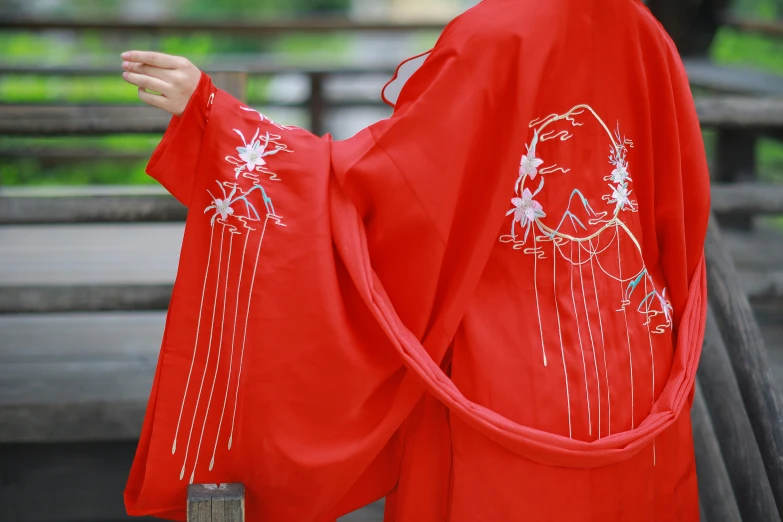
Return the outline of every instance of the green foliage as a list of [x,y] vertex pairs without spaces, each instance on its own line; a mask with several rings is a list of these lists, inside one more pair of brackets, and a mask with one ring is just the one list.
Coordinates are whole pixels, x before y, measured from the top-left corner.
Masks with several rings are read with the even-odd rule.
[[731,28],[721,28],[718,33],[711,49],[711,56],[716,62],[731,65],[755,68],[783,75],[783,39],[770,37],[758,34],[744,33]]
[[145,173],[146,160],[122,163],[107,159],[75,165],[71,164],[48,165],[36,158],[25,158],[16,160],[0,159],[0,185],[10,186],[19,185],[79,185],[92,184],[96,185],[111,184],[154,184],[157,182]]

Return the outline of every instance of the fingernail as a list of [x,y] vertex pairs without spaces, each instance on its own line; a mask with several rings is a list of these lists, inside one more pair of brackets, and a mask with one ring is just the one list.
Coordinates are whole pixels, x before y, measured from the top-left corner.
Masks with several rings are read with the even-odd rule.
[[129,59],[130,57],[130,52],[125,52],[121,54],[121,58],[125,59]]
[[122,68],[126,69],[127,68],[128,68],[130,64],[128,63],[130,62],[124,61],[122,64]]
[[123,78],[127,79],[128,76],[128,72],[123,72],[122,74]]

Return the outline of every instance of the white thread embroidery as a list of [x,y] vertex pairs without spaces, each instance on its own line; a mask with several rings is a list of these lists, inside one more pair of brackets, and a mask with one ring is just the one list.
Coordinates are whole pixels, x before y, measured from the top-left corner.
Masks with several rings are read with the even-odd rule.
[[[631,402],[631,425],[635,428],[633,358],[627,310],[639,288],[644,292],[636,309],[648,330],[653,379],[652,386],[653,398],[655,393],[655,366],[651,334],[661,334],[672,326],[671,305],[666,296],[666,290],[659,292],[643,261],[639,270],[630,277],[624,275],[621,254],[621,236],[631,240],[641,258],[641,246],[625,222],[623,214],[638,212],[638,203],[633,199],[632,180],[628,155],[634,143],[620,134],[619,125],[613,134],[591,106],[582,104],[563,114],[554,114],[532,121],[533,136],[520,160],[519,173],[514,186],[515,197],[511,199],[512,208],[505,215],[513,216],[509,235],[500,236],[500,241],[533,256],[533,277],[544,367],[548,365],[543,330],[538,284],[538,264],[548,258],[540,245],[552,241],[553,284],[555,288],[555,308],[565,383],[569,437],[573,434],[570,391],[568,385],[568,366],[565,359],[560,311],[557,296],[556,266],[559,257],[571,265],[570,283],[576,328],[582,358],[587,404],[588,433],[592,434],[592,412],[580,316],[574,291],[575,267],[578,272],[588,336],[593,353],[598,401],[598,438],[603,435],[601,427],[601,399],[602,389],[591,318],[597,318],[600,334],[600,346],[603,354],[604,382],[607,404],[608,432],[611,436],[611,396],[603,323],[596,279],[599,274],[616,281],[620,288],[617,311],[623,313],[630,370]],[[556,172],[567,174],[571,169],[548,163],[539,150],[542,143],[552,140],[567,141],[574,137],[573,130],[584,125],[579,116],[593,116],[606,133],[610,142],[609,164],[613,170],[603,178],[609,190],[601,199],[612,209],[597,212],[579,189],[574,189],[556,227],[551,227],[544,223],[547,213],[543,205],[536,199],[544,190],[547,176]],[[589,263],[593,286],[595,311],[591,312],[588,306],[583,276],[583,266]],[[602,265],[599,254],[610,253],[611,245],[617,248],[617,268]],[[568,122],[570,129],[556,130],[549,127],[558,122]],[[587,222],[571,210],[573,206],[587,216]],[[567,242],[570,246],[567,253],[562,248]],[[531,230],[533,246],[528,247]],[[588,226],[599,229],[589,233]]]
[[[210,239],[192,357],[172,446],[172,454],[176,454],[179,436],[200,341],[201,325],[206,313],[211,314],[209,338],[207,342],[205,362],[190,423],[180,476],[182,481],[188,467],[191,446],[207,375],[212,365],[212,353],[215,352],[214,371],[199,434],[189,480],[193,483],[200,456],[207,423],[213,402],[221,359],[224,355],[224,344],[229,293],[234,290],[236,294],[232,310],[228,310],[229,317],[233,314],[231,329],[227,380],[208,470],[213,469],[230,395],[234,396],[227,445],[228,450],[232,449],[246,342],[254,287],[261,250],[269,224],[285,227],[282,217],[276,213],[272,201],[261,181],[261,176],[270,181],[281,181],[269,164],[270,157],[280,153],[292,153],[280,135],[263,132],[257,127],[252,139],[248,141],[241,130],[233,129],[243,142],[236,149],[238,157],[230,155],[223,159],[232,166],[236,182],[215,180],[220,190],[220,198],[207,189],[213,202],[203,211],[210,214]],[[245,276],[244,268],[251,236],[256,237],[258,242],[246,302],[239,300]],[[239,276],[233,281],[230,268],[234,257],[234,238],[244,236],[239,265]],[[214,287],[214,299],[211,312],[204,310],[206,290],[210,279],[210,267],[217,263]],[[281,130],[290,130],[294,128],[276,124],[257,111],[241,106],[242,110],[256,112],[261,122],[271,125]],[[213,260],[215,232],[217,225],[221,228],[217,260]],[[215,320],[219,305],[222,306],[217,343],[214,342]],[[234,372],[235,348],[239,350],[238,369]],[[226,232],[229,236],[227,257],[223,255]],[[243,320],[241,327],[242,337],[238,344],[237,325]]]

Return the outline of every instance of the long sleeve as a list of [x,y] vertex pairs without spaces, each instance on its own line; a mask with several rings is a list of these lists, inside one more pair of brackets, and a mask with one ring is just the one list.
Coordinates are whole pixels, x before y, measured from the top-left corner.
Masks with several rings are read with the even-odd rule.
[[177,199],[185,206],[189,208],[197,165],[204,133],[209,117],[213,97],[216,90],[209,76],[202,72],[199,82],[182,115],[172,117],[161,141],[151,157],[146,169],[147,174],[159,182]]
[[[312,520],[330,513],[375,461],[377,469],[370,478],[372,495],[384,495],[394,484],[397,465],[389,442],[424,392],[417,376],[407,370],[394,345],[400,334],[424,343],[434,359],[442,358],[495,239],[491,235],[503,219],[506,196],[499,190],[479,191],[514,176],[517,159],[502,154],[481,166],[472,162],[472,139],[479,134],[486,146],[519,147],[525,135],[518,123],[500,126],[482,117],[503,112],[488,81],[467,93],[451,88],[474,77],[476,58],[490,56],[486,77],[509,74],[514,55],[504,58],[497,42],[490,48],[473,38],[462,57],[433,55],[431,87],[421,102],[339,144],[272,121],[202,80],[195,102],[167,133],[149,171],[191,208],[157,375],[139,454],[125,494],[130,512],[181,517],[186,483],[191,479],[200,482],[240,481],[250,485],[250,503],[271,520]],[[370,302],[381,291],[400,323],[382,325]],[[464,219],[464,205],[491,207],[486,216]],[[442,140],[443,134],[461,124],[474,130]],[[208,119],[203,114],[204,101],[212,101]]]

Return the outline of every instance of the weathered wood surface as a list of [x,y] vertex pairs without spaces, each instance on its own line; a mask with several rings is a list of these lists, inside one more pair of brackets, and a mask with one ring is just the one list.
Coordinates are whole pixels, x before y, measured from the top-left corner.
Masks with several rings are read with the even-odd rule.
[[46,189],[10,189],[0,190],[0,224],[92,223],[151,222],[184,221],[187,215],[187,209],[159,185],[147,187],[87,187],[58,190]]
[[[713,183],[711,187],[711,199],[713,212],[723,214],[738,214],[769,215],[783,214],[783,185],[748,182],[738,182],[736,183]],[[741,172],[734,174],[734,178],[742,179],[745,175]]]
[[727,348],[742,396],[766,469],[779,512],[783,512],[783,421],[783,399],[774,378],[760,329],[754,318],[752,310],[739,281],[733,262],[722,242],[718,226],[714,218],[710,222],[705,248],[708,261],[708,279],[710,300],[718,326]]
[[[159,133],[164,131],[169,120],[166,113],[151,107],[131,105],[124,106],[112,105],[56,105],[0,104],[0,134],[13,135],[56,135],[69,134],[92,135],[119,133]],[[695,103],[702,125],[744,128],[778,128],[783,126],[783,98],[736,97],[717,96],[696,98]],[[372,107],[381,105],[380,100],[329,100],[329,108],[367,106]],[[303,103],[283,103],[270,101],[264,105],[302,107]]]
[[698,97],[694,100],[699,119],[703,126],[717,126],[747,128],[756,128],[779,127],[783,126],[783,99],[775,97],[767,97],[711,96]]
[[0,443],[135,440],[139,435],[157,360],[165,323],[165,312],[104,313],[97,314],[24,314],[0,316],[0,439]]
[[705,519],[701,522],[743,522],[739,511],[729,475],[722,458],[714,427],[712,423],[700,388],[697,381],[696,389],[691,411],[692,427],[699,487],[699,496]]
[[[741,285],[745,292],[753,301],[756,307],[763,303],[780,305],[783,294],[783,234],[778,230],[763,224],[757,224],[752,231],[722,230],[721,234],[725,246],[729,251],[737,269]],[[765,325],[772,325],[775,321],[773,315],[768,314],[764,321]],[[779,307],[776,314],[783,314],[783,308]]]
[[[0,189],[0,224],[96,223],[151,222],[184,221],[188,211],[160,186],[142,187],[81,187],[57,189],[26,188],[20,189]],[[772,215],[783,214],[783,185],[756,183],[712,183],[712,207],[714,212],[721,214],[737,214]]]
[[[91,104],[75,105],[0,104],[0,135],[30,136],[133,134],[159,134],[164,132],[170,119],[168,114],[154,107],[131,105],[95,105]],[[363,100],[329,100],[329,109],[366,107],[370,108],[387,107],[379,100]],[[279,107],[302,108],[306,106],[305,101],[285,102],[270,100],[262,104],[267,107]]]
[[137,33],[142,32],[164,33],[179,32],[183,33],[204,32],[239,34],[259,37],[276,36],[282,33],[301,32],[332,32],[336,31],[363,32],[441,31],[448,21],[431,21],[396,23],[382,22],[359,22],[346,18],[319,18],[271,21],[234,20],[192,21],[159,19],[142,21],[128,20],[71,20],[59,18],[26,18],[4,17],[0,19],[0,29],[31,30],[72,30],[77,31],[90,30]]
[[719,93],[768,96],[783,96],[783,76],[762,72],[757,70],[734,67],[730,67],[719,65],[706,58],[684,58],[683,60],[691,85],[711,90]]
[[[0,226],[0,313],[29,312],[120,310],[145,309],[163,310],[167,308],[175,276],[184,229],[184,222],[147,224],[100,224]],[[756,302],[783,303],[783,234],[766,226],[756,226],[752,233],[725,231],[724,238],[738,269],[743,290]],[[764,325],[777,322],[773,314]]]
[[[704,345],[698,372],[699,390],[714,430],[714,436],[730,480],[733,493],[743,520],[760,520],[776,522],[780,519],[761,455],[742,398],[731,363],[711,308],[708,313]],[[713,479],[700,473],[700,481]]]
[[127,441],[31,444],[0,444],[0,467],[2,475],[0,486],[0,520],[8,522],[161,522],[150,517],[132,518],[126,515],[122,494],[137,445],[136,439]]
[[187,516],[187,522],[245,522],[245,487],[241,484],[192,484],[188,487]]
[[119,310],[167,310],[173,287],[184,231],[184,223],[170,224],[142,224],[110,225],[102,224],[47,226],[22,226],[0,227],[0,313]]

